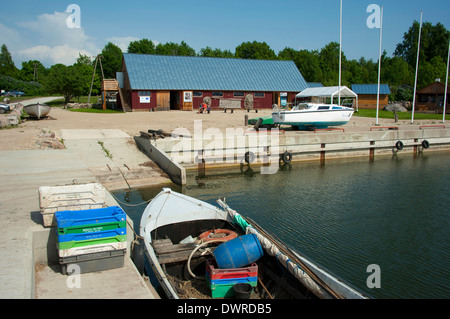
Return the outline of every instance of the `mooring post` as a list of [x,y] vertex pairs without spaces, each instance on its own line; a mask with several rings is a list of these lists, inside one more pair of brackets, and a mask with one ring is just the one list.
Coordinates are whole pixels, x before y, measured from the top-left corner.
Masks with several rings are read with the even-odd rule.
[[198,176],[203,177],[205,176],[205,166],[204,150],[199,150],[198,153]]
[[[325,152],[324,150],[320,152],[320,163],[321,165],[325,165]],[[322,149],[325,148],[325,144],[321,144],[321,147]]]
[[[375,148],[371,147],[369,150],[369,158],[370,162],[373,162],[374,160]],[[370,145],[372,146],[375,145],[375,141],[370,141]]]
[[[414,146],[413,153],[414,158],[416,158],[417,157],[419,152],[419,148],[418,145],[415,144]],[[418,139],[414,139],[414,143],[418,143]]]

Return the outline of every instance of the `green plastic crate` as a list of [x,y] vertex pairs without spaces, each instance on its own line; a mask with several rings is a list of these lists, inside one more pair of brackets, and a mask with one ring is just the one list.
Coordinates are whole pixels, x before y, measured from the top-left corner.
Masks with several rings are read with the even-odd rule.
[[113,237],[99,238],[88,240],[77,241],[59,242],[57,244],[57,248],[61,250],[81,247],[93,245],[102,244],[121,242],[126,242],[127,240],[127,235],[118,235]]
[[110,230],[118,228],[127,228],[126,221],[118,221],[116,222],[102,223],[98,224],[82,225],[70,227],[62,228],[58,228],[58,231],[57,229],[59,235],[72,234],[85,233],[89,233],[103,231]]
[[[235,296],[235,292],[233,288],[233,286],[237,283],[225,284],[211,284],[210,277],[209,279],[207,275],[206,277],[208,286],[210,287],[211,291],[211,297],[214,298],[228,298],[233,297]],[[257,285],[257,281],[248,281],[250,282],[246,282],[252,286],[252,287],[256,287]]]

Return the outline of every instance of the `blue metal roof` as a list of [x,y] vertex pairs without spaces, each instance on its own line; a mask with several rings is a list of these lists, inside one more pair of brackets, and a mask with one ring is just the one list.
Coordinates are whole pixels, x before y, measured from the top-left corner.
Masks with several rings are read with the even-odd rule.
[[293,61],[249,60],[245,59],[198,57],[150,55],[144,54],[132,54],[124,53],[124,60],[132,90],[209,90],[232,91],[264,91],[287,92],[300,92],[308,87],[303,77]]
[[309,89],[310,88],[314,88],[323,87],[323,84],[319,82],[309,82],[307,84]]
[[[375,94],[375,96],[378,92],[378,84],[352,84],[352,91],[353,91],[357,94]],[[380,94],[391,94],[390,89],[388,84],[380,84]]]

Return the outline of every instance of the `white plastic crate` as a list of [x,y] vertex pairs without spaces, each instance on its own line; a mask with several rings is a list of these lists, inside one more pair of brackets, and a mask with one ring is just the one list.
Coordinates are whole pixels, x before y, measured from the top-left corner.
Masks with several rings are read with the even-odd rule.
[[89,246],[79,247],[68,249],[58,249],[58,253],[59,257],[71,257],[73,256],[89,254],[101,252],[119,250],[126,250],[127,246],[127,242],[118,242],[116,243],[111,243],[95,245]]
[[87,184],[63,186],[54,186],[56,187],[43,186],[39,188],[39,196],[40,210],[43,217],[44,227],[55,226],[54,214],[56,211],[73,210],[79,210],[92,209],[106,207],[106,190],[100,183],[92,183],[91,184]]

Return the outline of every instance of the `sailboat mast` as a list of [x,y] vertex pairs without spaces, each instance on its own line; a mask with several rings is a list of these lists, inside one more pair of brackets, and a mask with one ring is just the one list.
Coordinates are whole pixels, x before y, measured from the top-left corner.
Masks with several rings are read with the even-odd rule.
[[446,78],[445,93],[444,97],[443,114],[443,123],[445,123],[446,107],[447,101],[448,83],[448,75],[450,60],[450,39],[449,42],[449,49],[447,65]]
[[339,62],[339,84],[338,101],[338,105],[341,105],[341,77],[342,59],[342,0],[340,0],[340,43]]
[[419,32],[418,45],[417,58],[416,65],[415,80],[414,93],[413,100],[412,113],[411,124],[415,123],[414,122],[414,116],[416,99],[417,81],[418,71],[419,61],[420,49],[421,35],[422,23],[423,11],[421,11],[420,25]]
[[379,58],[378,78],[378,82],[377,101],[376,120],[376,125],[380,124],[379,123],[379,110],[380,90],[380,86],[381,70],[381,66],[382,46],[382,37],[383,17],[383,6],[381,6],[381,14],[380,33],[380,39]]

